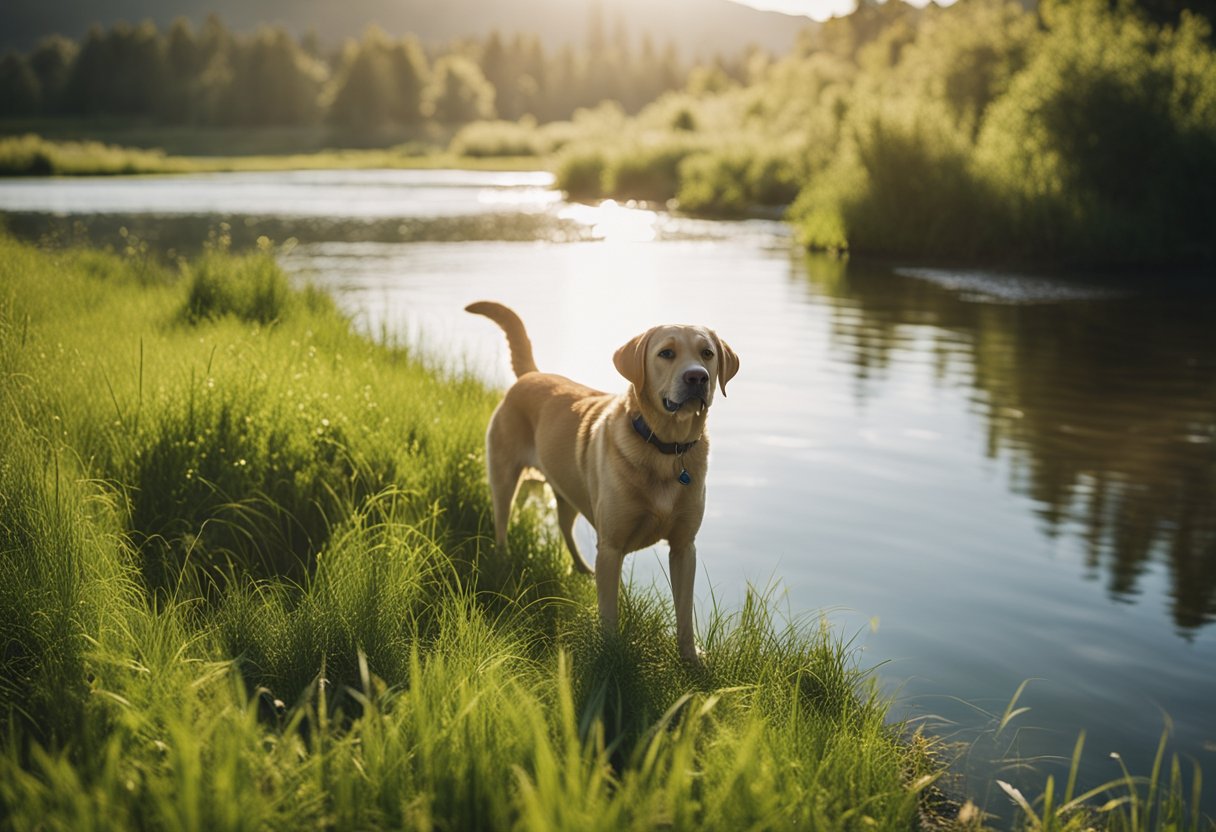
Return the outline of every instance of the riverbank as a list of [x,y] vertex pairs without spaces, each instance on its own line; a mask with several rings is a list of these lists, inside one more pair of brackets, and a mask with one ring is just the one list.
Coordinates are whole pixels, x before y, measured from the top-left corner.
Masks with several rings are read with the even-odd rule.
[[707,664],[699,670],[678,662],[664,592],[638,586],[625,593],[623,637],[605,642],[597,633],[591,581],[568,574],[568,557],[537,509],[513,528],[511,559],[491,554],[480,435],[497,396],[469,379],[435,374],[404,348],[366,341],[317,293],[291,290],[267,253],[239,257],[212,251],[179,271],[142,259],[82,250],[52,254],[0,239],[0,358],[5,444],[0,472],[0,619],[5,644],[0,802],[13,829],[56,824],[195,826],[561,828],[800,826],[910,828],[939,769],[916,743],[902,742],[849,648],[819,626],[784,624],[762,598],[701,624]]
[[171,155],[162,150],[113,145],[91,140],[52,141],[33,134],[0,139],[0,177],[142,175],[229,172],[354,169],[420,169],[535,170],[544,167],[544,161],[533,156],[488,158],[459,155],[427,146],[404,145],[379,149],[344,149],[268,154],[210,156]]

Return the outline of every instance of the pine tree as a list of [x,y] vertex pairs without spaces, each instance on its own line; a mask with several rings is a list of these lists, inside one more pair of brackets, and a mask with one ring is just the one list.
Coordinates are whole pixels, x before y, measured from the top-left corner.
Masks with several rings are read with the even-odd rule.
[[479,119],[494,118],[494,89],[487,81],[476,63],[463,55],[449,54],[439,59],[436,63],[428,100],[432,117],[441,124],[460,124]]
[[26,116],[35,114],[40,108],[40,89],[38,79],[25,57],[14,53],[9,53],[0,60],[0,116]]

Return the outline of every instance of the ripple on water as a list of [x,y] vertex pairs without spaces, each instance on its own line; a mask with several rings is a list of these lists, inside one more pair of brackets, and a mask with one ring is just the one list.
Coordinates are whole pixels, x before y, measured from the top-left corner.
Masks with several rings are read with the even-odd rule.
[[964,300],[993,303],[1028,304],[1117,299],[1129,296],[1129,291],[1037,276],[985,270],[958,270],[914,267],[901,267],[893,270],[899,275],[927,281],[942,287],[960,292]]

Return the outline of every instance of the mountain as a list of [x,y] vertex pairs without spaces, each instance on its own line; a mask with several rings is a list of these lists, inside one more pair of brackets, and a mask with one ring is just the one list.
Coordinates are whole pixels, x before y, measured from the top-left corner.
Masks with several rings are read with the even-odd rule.
[[0,0],[0,51],[29,49],[39,38],[56,32],[77,39],[94,23],[137,22],[150,18],[163,29],[179,15],[200,24],[210,13],[216,13],[235,31],[249,31],[262,24],[280,24],[299,35],[314,29],[325,44],[336,45],[346,37],[358,35],[373,22],[394,34],[414,33],[425,43],[440,43],[467,36],[483,36],[495,28],[506,34],[523,32],[539,34],[547,47],[585,43],[593,16],[599,11],[609,38],[621,27],[635,41],[646,33],[658,44],[674,41],[684,57],[736,54],[751,43],[781,54],[790,49],[807,18],[754,9],[729,0],[587,0],[341,0],[65,0]]

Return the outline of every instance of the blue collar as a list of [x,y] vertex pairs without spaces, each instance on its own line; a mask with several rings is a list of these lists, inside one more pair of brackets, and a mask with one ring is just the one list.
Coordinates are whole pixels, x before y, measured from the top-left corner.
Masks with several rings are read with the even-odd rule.
[[640,414],[632,422],[634,429],[645,442],[652,445],[663,454],[672,455],[681,455],[688,451],[698,440],[682,443],[676,443],[664,442],[657,437]]

